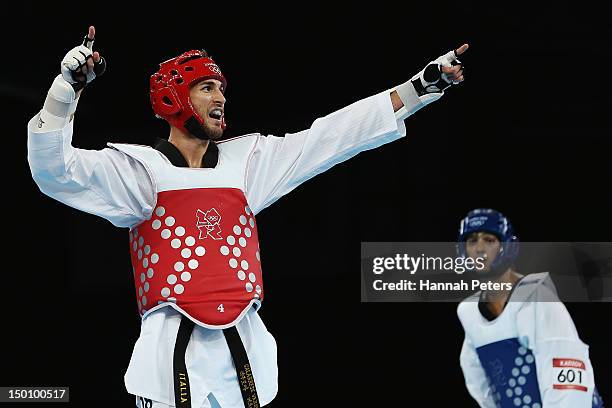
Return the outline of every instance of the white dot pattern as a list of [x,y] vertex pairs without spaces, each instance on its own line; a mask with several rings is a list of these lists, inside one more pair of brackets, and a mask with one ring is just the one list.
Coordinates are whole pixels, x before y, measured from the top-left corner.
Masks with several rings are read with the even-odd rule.
[[[154,215],[160,218],[151,220],[149,226],[160,234],[161,238],[169,241],[170,247],[176,250],[175,255],[170,255],[174,269],[173,273],[166,275],[166,287],[158,288],[149,284],[146,280],[154,277],[155,272],[152,267],[160,261],[159,254],[153,253],[154,249],[145,243],[143,238],[135,228],[130,234],[130,242],[134,250],[134,254],[139,257],[145,270],[140,276],[142,284],[139,288],[139,306],[142,314],[147,301],[145,295],[151,288],[168,301],[177,301],[172,296],[183,294],[186,288],[183,283],[191,281],[199,267],[199,261],[195,257],[203,257],[206,253],[206,248],[202,245],[197,245],[199,235],[183,237],[187,234],[184,226],[179,225],[179,221],[168,213],[167,209],[160,205],[154,211]],[[262,291],[261,285],[255,285],[259,266],[252,268],[252,260],[253,252],[249,251],[249,239],[254,235],[255,222],[250,207],[244,206],[244,213],[237,216],[230,230],[221,229],[228,235],[218,248],[222,256],[226,257],[230,270],[236,270],[238,279],[244,283],[244,290],[249,293],[254,292],[253,297],[258,298]],[[254,240],[255,258],[260,261],[259,248]],[[203,244],[208,245],[213,240],[205,240]]]
[[[514,363],[511,371],[512,377],[502,384],[504,397],[508,398],[508,403],[517,407],[526,408],[541,408],[540,404],[536,403],[532,404],[534,398],[528,393],[527,380],[526,375],[533,371],[529,364],[533,364],[535,360],[527,348],[522,346],[517,348],[517,356],[512,360],[510,364]],[[498,407],[502,407],[501,399],[494,395],[494,399]],[[495,393],[495,385],[491,384],[491,390]]]
[[[250,267],[248,259],[249,253],[241,248],[247,248],[248,243],[247,238],[251,237],[254,232],[250,229],[255,227],[255,222],[251,214],[251,210],[245,205],[246,215],[242,214],[238,217],[238,223],[233,226],[231,233],[226,236],[225,241],[226,245],[221,245],[219,248],[221,255],[228,257],[228,266],[232,269],[242,268],[237,273],[238,279],[242,281],[247,280],[247,273],[248,273],[248,287],[245,283],[245,289],[248,293],[253,291],[253,283],[255,283],[257,278],[254,272],[246,272]],[[255,258],[260,262],[259,248],[256,249]],[[258,293],[262,292],[261,285],[256,285],[259,289]],[[254,297],[260,297],[256,293]],[[245,236],[240,236],[242,232]],[[236,258],[244,258],[241,260]],[[196,249],[196,254],[199,255],[197,251]]]
[[147,305],[147,298],[146,294],[150,289],[150,282],[146,279],[151,279],[154,275],[154,270],[149,265],[155,263],[159,260],[158,254],[151,254],[151,246],[146,243],[144,235],[139,235],[138,229],[134,229],[130,234],[131,246],[137,258],[140,262],[136,267],[132,266],[133,273],[135,278],[138,279],[138,284],[136,293],[137,297],[137,302],[141,315],[147,311],[143,307]]

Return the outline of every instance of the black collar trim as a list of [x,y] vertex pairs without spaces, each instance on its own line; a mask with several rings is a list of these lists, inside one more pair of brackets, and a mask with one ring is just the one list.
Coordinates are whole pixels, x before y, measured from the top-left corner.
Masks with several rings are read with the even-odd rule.
[[490,322],[498,318],[505,309],[516,288],[520,285],[522,280],[525,277],[523,276],[515,283],[507,297],[504,303],[504,306],[501,313],[497,317],[489,307],[490,302],[486,301],[486,292],[484,291],[481,292],[478,305],[479,310],[482,316]]
[[[159,151],[167,157],[171,164],[177,167],[189,167],[188,163],[176,146],[164,139],[158,138],[154,146],[155,149]],[[215,142],[209,140],[209,144],[202,160],[202,168],[215,168],[218,162],[218,148]]]

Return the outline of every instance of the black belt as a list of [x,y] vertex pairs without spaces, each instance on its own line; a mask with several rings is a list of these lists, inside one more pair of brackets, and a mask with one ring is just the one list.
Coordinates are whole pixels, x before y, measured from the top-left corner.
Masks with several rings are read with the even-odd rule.
[[[232,358],[237,374],[239,384],[243,399],[244,404],[246,408],[259,408],[260,405],[251,368],[246,351],[238,332],[234,326],[223,330]],[[182,408],[191,408],[191,395],[189,381],[185,361],[185,354],[188,343],[194,328],[194,323],[188,318],[181,316],[181,321],[177,335],[174,352],[173,364],[174,376],[175,406]]]

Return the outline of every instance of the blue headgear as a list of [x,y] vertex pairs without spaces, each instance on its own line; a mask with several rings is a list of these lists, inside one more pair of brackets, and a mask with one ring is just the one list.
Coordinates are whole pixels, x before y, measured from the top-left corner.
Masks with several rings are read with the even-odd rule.
[[475,232],[487,232],[496,235],[501,243],[501,248],[499,253],[495,260],[491,265],[491,272],[496,275],[504,272],[514,263],[519,251],[519,239],[514,235],[514,230],[508,219],[504,215],[497,211],[492,209],[476,209],[469,212],[465,218],[461,221],[459,232],[457,248],[457,253],[459,257],[467,258],[466,244],[465,243],[469,235]]

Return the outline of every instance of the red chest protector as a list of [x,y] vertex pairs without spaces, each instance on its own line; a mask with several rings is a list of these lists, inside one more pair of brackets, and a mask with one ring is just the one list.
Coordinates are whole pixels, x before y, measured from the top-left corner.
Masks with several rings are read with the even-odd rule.
[[[143,316],[161,307],[171,306],[190,318],[199,325],[211,328],[225,328],[235,325],[253,305],[258,308],[263,297],[263,287],[257,230],[254,215],[248,206],[244,192],[239,188],[218,186],[236,184],[235,170],[240,160],[230,166],[225,183],[219,181],[223,168],[213,169],[218,171],[197,173],[197,169],[179,169],[161,161],[173,168],[165,168],[164,182],[155,185],[173,185],[172,178],[177,178],[176,183],[181,189],[157,191],[157,202],[150,218],[130,231],[131,254],[139,312]],[[147,168],[155,181],[159,181],[162,172],[149,162],[158,162],[159,152],[146,151],[143,158],[136,149],[148,149],[141,146],[111,145],[141,161],[149,159]],[[216,181],[209,187],[185,188],[185,178],[195,178],[195,185],[207,184],[207,178],[214,177]],[[187,180],[188,186],[194,183]]]

